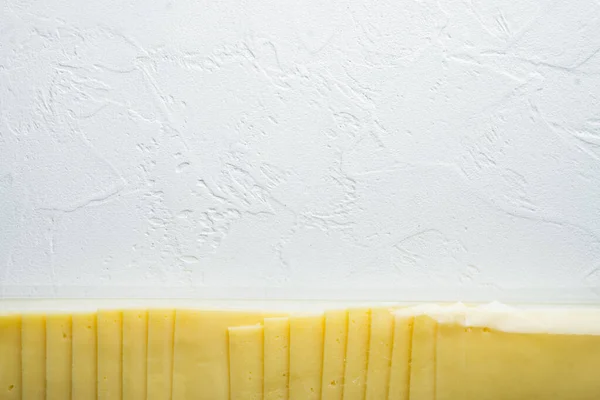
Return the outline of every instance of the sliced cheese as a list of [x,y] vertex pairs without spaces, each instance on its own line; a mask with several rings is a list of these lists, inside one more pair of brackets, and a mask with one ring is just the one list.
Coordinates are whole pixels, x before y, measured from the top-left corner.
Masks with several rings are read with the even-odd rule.
[[72,320],[71,315],[59,314],[51,314],[46,316],[46,400],[67,400],[71,399],[72,366]]
[[21,317],[17,315],[0,316],[0,399],[7,400],[20,400],[22,395],[21,372]]
[[277,318],[264,318],[264,400],[287,400],[289,388],[289,345],[290,337],[289,318],[285,317]]
[[366,391],[366,400],[374,400],[387,399],[388,395],[391,362],[393,346],[394,328],[394,316],[389,308],[377,308],[371,310],[370,338],[368,360]]
[[424,315],[414,316],[414,322],[412,340],[411,359],[410,363],[411,367],[410,376],[410,400],[435,400],[436,396],[435,378],[437,321],[428,316]]
[[289,400],[304,400],[319,399],[321,394],[322,365],[323,351],[324,315],[313,315],[307,316],[295,315],[290,317],[290,367]]
[[369,346],[370,318],[370,309],[350,309],[348,317],[348,337],[346,355],[344,386],[343,397],[344,400],[363,400],[365,395]]
[[410,375],[411,371],[410,366],[410,361],[412,345],[412,338],[414,317],[394,316],[394,330],[392,358],[390,373],[388,400],[409,400],[409,395]]
[[82,313],[72,315],[72,398],[75,400],[95,400],[97,395],[97,324],[96,313]]
[[122,325],[123,333],[122,356],[123,370],[122,385],[123,400],[129,400],[146,399],[147,395],[147,373],[148,359],[147,355],[148,343],[148,310],[132,310],[123,310],[123,320]]
[[174,310],[150,310],[148,313],[148,339],[147,362],[147,400],[171,400],[172,384],[173,345],[174,325]]
[[323,365],[321,397],[322,400],[341,400],[343,395],[344,381],[344,373],[348,326],[348,314],[347,310],[332,310],[325,312],[325,329],[324,344]]
[[44,315],[28,314],[22,316],[21,336],[22,358],[22,397],[26,400],[45,400],[46,394],[45,388],[46,382],[46,324]]
[[120,400],[122,397],[122,311],[106,311],[102,310],[98,312],[97,321],[97,339],[98,353],[97,357],[98,361],[97,371],[98,375],[98,400]]
[[253,325],[261,323],[265,317],[280,316],[282,314],[271,314],[249,311],[177,310],[175,324],[173,379],[173,400],[214,400],[229,399],[229,382],[228,327],[233,326]]
[[233,400],[263,400],[263,388],[264,348],[263,327],[259,325],[249,326],[231,327],[228,329],[229,335],[229,363],[230,397]]

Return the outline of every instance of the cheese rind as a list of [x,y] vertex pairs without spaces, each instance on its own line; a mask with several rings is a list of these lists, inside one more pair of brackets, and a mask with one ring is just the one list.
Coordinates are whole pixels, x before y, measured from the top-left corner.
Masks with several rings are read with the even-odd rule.
[[97,392],[97,318],[96,313],[88,313],[84,314],[74,314],[72,317],[72,355],[73,359],[72,372],[72,398],[79,400],[96,400]]
[[437,322],[429,316],[424,315],[414,316],[414,322],[412,338],[410,381],[410,400],[435,400],[436,396],[436,346]]
[[264,400],[287,400],[289,388],[289,345],[290,337],[289,318],[285,317],[278,318],[264,318]]
[[263,400],[264,343],[263,332],[263,327],[259,325],[251,326],[231,327],[228,329],[229,335],[229,365],[230,393],[231,399],[250,400]]
[[45,388],[46,382],[46,324],[44,315],[28,314],[22,317],[21,335],[22,357],[22,398],[28,400],[45,400],[46,393]]
[[350,309],[348,316],[348,335],[345,370],[343,400],[364,400],[366,393],[366,384],[369,344],[370,322],[370,309]]
[[172,391],[173,340],[174,330],[174,310],[150,310],[148,313],[148,325],[147,366],[147,400],[170,400]]
[[5,400],[20,400],[22,393],[22,385],[21,381],[22,377],[21,358],[21,316],[17,315],[0,316],[0,399]]
[[97,317],[97,321],[98,371],[98,400],[120,400],[122,397],[122,311],[99,311]]
[[324,319],[322,315],[292,315],[290,318],[290,372],[289,395],[289,400],[316,400],[320,398],[321,390],[323,347]]
[[341,400],[343,395],[345,361],[348,327],[348,314],[347,310],[333,310],[325,312],[325,330],[324,343],[322,388],[321,395],[322,400]]
[[388,393],[394,333],[394,316],[391,309],[384,308],[373,308],[371,312],[370,337],[367,374],[366,391],[366,400],[372,400],[387,399]]
[[410,363],[412,344],[412,337],[414,318],[397,315],[394,318],[394,333],[389,385],[388,400],[408,400],[410,387],[410,373],[411,375]]
[[147,369],[148,359],[147,355],[148,343],[148,310],[123,310],[123,348],[122,352],[123,364],[123,375],[122,382],[123,400],[147,399]]
[[71,399],[72,370],[72,319],[70,315],[49,314],[46,318],[46,400],[67,400]]

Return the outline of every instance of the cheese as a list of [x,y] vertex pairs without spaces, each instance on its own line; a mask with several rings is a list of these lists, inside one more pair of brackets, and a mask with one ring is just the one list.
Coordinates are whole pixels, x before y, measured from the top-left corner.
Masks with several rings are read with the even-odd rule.
[[348,337],[346,355],[344,386],[343,397],[344,400],[361,400],[365,398],[366,381],[369,345],[370,313],[370,309],[350,309],[348,317]]
[[289,345],[290,337],[289,318],[285,317],[278,318],[264,318],[264,400],[287,400],[289,388]]
[[384,308],[371,309],[370,339],[369,346],[367,375],[366,392],[366,400],[375,400],[386,399],[388,395],[390,372],[393,345],[394,327],[394,316],[390,309]]
[[321,391],[323,347],[324,319],[322,315],[294,315],[290,317],[290,367],[289,400],[306,400],[319,399]]
[[132,309],[123,311],[123,330],[122,359],[123,370],[122,385],[123,400],[127,400],[146,399],[147,389],[147,371],[148,359],[147,355],[148,343],[148,311],[144,310],[139,310]]
[[435,400],[436,389],[435,386],[436,338],[437,322],[429,316],[424,315],[414,316],[414,322],[412,340],[410,382],[410,400]]
[[148,337],[147,360],[147,400],[167,400],[171,399],[172,381],[173,345],[174,325],[174,310],[150,310],[148,313]]
[[177,310],[175,324],[173,379],[173,400],[225,400],[229,399],[229,365],[227,332],[230,326],[254,325],[262,322],[265,317],[278,316],[282,314],[268,314],[250,311]]
[[412,343],[412,337],[414,318],[400,315],[395,315],[394,320],[394,330],[392,356],[389,385],[388,400],[409,400],[410,368],[410,362]]
[[122,311],[98,311],[97,320],[98,372],[98,400],[120,400],[122,396]]
[[325,312],[325,329],[324,346],[321,400],[341,400],[343,395],[345,361],[348,326],[348,312],[345,310],[331,310]]
[[12,316],[0,316],[0,399],[5,400],[20,400],[22,395],[21,374],[21,317],[17,315]]
[[72,398],[75,400],[95,400],[97,395],[97,322],[95,313],[87,313],[85,314],[73,314],[72,319]]
[[67,400],[71,399],[72,366],[72,322],[71,315],[59,314],[51,314],[46,317],[46,399],[51,400]]
[[[46,384],[46,324],[44,315],[28,314],[22,317],[21,335],[22,359],[22,397],[26,400],[45,400],[46,392],[45,388]],[[5,354],[1,350],[0,354]]]
[[232,327],[228,328],[229,336],[229,362],[230,398],[244,400],[263,400],[263,389],[264,347],[263,328],[259,325],[250,326]]

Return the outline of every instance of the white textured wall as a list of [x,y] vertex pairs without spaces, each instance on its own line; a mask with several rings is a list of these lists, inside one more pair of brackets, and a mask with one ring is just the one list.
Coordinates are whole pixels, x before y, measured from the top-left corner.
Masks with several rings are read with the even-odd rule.
[[0,6],[0,295],[169,295],[278,297],[289,287],[288,296],[410,298],[516,298],[525,295],[532,300],[600,299],[600,5],[597,1],[499,0],[280,1],[2,0]]

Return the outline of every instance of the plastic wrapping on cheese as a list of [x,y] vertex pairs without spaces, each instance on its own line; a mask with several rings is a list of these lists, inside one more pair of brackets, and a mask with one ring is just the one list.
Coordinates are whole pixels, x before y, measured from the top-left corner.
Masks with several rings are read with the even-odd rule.
[[311,313],[180,308],[103,309],[89,312],[31,312],[14,310],[0,315],[0,399],[60,399],[287,400],[302,399],[419,400],[552,398],[556,400],[598,399],[600,395],[600,309],[589,308],[521,310],[498,305],[471,307],[461,305],[443,306],[340,308]]

